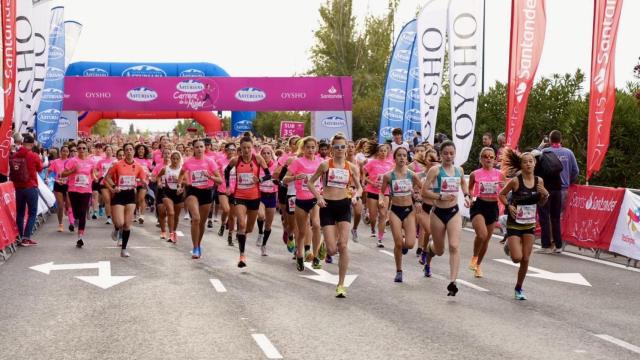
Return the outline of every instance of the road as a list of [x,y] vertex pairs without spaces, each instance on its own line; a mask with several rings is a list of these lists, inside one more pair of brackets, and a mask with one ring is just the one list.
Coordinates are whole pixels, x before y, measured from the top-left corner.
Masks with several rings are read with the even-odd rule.
[[[460,279],[465,281],[456,297],[446,297],[448,256],[435,259],[433,265],[434,278],[424,278],[413,251],[404,257],[405,283],[395,283],[390,233],[385,236],[386,249],[380,251],[361,224],[359,243],[350,242],[351,260],[349,274],[358,276],[348,289],[347,299],[335,299],[333,285],[300,276],[315,274],[309,268],[300,274],[281,240],[281,228],[275,225],[267,257],[261,257],[252,234],[248,241],[248,268],[236,268],[238,252],[210,228],[205,236],[202,260],[190,260],[189,226],[180,224],[183,235],[176,246],[161,241],[149,214],[146,224],[134,226],[130,243],[131,258],[122,259],[109,236],[110,228],[100,220],[89,221],[84,249],[75,249],[75,234],[56,232],[54,216],[37,232],[38,247],[22,248],[0,267],[0,330],[4,341],[0,359],[265,359],[270,358],[303,359],[640,359],[640,273],[564,255],[533,255],[531,266],[548,273],[580,273],[590,286],[528,276],[524,286],[529,301],[515,301],[513,291],[517,268],[494,259],[507,259],[496,239],[492,241],[483,268],[485,277],[477,280],[466,267],[471,255],[473,234],[463,231]],[[109,263],[112,276],[135,276],[105,289],[76,277],[97,277],[98,262]],[[86,269],[37,271],[30,268],[49,263],[60,264],[85,264]],[[324,265],[324,270],[337,275],[337,264]]]

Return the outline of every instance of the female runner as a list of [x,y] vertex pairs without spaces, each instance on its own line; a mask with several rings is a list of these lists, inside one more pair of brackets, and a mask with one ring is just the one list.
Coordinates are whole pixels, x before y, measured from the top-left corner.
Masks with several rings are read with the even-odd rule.
[[[278,185],[276,184],[277,180],[267,180],[260,183],[261,203],[257,221],[260,234],[257,239],[256,245],[261,247],[261,252],[262,256],[267,256],[266,246],[271,233],[271,229],[276,210],[277,200]],[[267,164],[271,173],[275,172],[277,165],[273,154],[273,150],[269,145],[265,145],[260,149],[260,154]],[[261,170],[260,175],[265,176],[264,171]]]
[[161,240],[169,239],[166,232],[167,222],[167,212],[163,202],[164,194],[163,188],[161,185],[163,179],[159,177],[159,173],[167,166],[170,164],[171,151],[167,146],[162,151],[162,157],[156,165],[151,174],[150,181],[156,184],[155,186],[155,190],[156,209],[161,232],[160,236]]
[[[111,198],[111,193],[106,187],[105,182],[105,178],[109,170],[117,161],[121,160],[121,158],[117,159],[113,157],[113,148],[109,145],[105,145],[104,158],[98,161],[96,165],[99,175],[99,188],[107,218],[106,223],[108,225],[112,224],[111,210],[111,206],[110,202]],[[124,153],[119,150],[118,152],[124,157]]]
[[[349,186],[349,194],[351,198],[355,199],[355,201],[352,201],[351,205],[353,209],[353,226],[351,232],[352,240],[357,243],[358,241],[358,236],[357,229],[361,220],[363,207],[362,202],[362,195],[356,195],[355,192],[356,188],[353,186]],[[360,170],[360,166],[358,161],[356,158],[356,144],[352,141],[347,141],[347,153],[346,157],[347,161],[354,165]]]
[[[389,146],[385,144],[379,144],[375,141],[370,140],[364,146],[363,150],[365,155],[368,159],[366,163],[363,167],[363,172],[366,176],[365,178],[367,198],[367,207],[369,211],[369,215],[371,230],[371,238],[377,237],[375,233],[376,223],[378,224],[377,243],[378,248],[384,248],[382,241],[384,235],[387,218],[387,212],[388,208],[379,208],[379,196],[383,175],[391,170],[394,166],[393,162],[389,162],[388,158]],[[389,196],[388,189],[383,196]],[[389,204],[387,201],[382,203]]]
[[[221,222],[221,226],[218,232],[219,237],[224,235],[225,226],[228,230],[228,246],[234,246],[232,234],[235,226],[234,203],[233,195],[235,190],[236,184],[235,168],[233,168],[230,174],[230,185],[228,188],[224,181],[218,187],[218,199],[222,209]],[[237,152],[236,146],[234,142],[229,142],[224,145],[225,156],[218,158],[217,165],[219,169],[225,169],[232,159],[236,156]]]
[[[136,187],[136,199],[138,218],[137,220],[139,224],[144,224],[144,213],[146,209],[146,202],[145,198],[147,193],[147,188],[146,184],[142,183],[138,183]],[[150,174],[152,166],[152,161],[149,157],[149,151],[147,147],[142,144],[138,144],[135,148],[135,160],[146,172],[147,176]]]
[[163,196],[162,200],[169,225],[169,235],[168,242],[177,243],[177,237],[176,233],[181,211],[184,204],[184,189],[181,183],[178,182],[182,167],[182,158],[180,152],[174,150],[170,155],[170,164],[163,167],[158,174],[158,187],[162,189]]
[[57,206],[57,216],[59,224],[57,232],[63,232],[63,220],[64,212],[68,211],[71,202],[67,200],[68,187],[67,182],[69,178],[61,176],[64,171],[66,162],[68,161],[69,153],[69,149],[67,145],[60,147],[60,157],[50,162],[45,179],[49,179],[49,173],[54,172],[55,174],[55,180],[53,190]]
[[437,152],[433,149],[429,149],[423,156],[416,156],[416,161],[420,162],[423,166],[424,170],[422,177],[422,186],[420,194],[422,200],[421,211],[417,213],[421,231],[419,247],[417,252],[420,257],[419,263],[424,266],[424,274],[427,278],[431,276],[430,266],[427,262],[427,254],[425,250],[431,236],[430,223],[430,214],[433,207],[433,201],[428,195],[427,190],[431,189],[434,185],[426,183],[426,174],[431,168],[437,165],[438,159]]

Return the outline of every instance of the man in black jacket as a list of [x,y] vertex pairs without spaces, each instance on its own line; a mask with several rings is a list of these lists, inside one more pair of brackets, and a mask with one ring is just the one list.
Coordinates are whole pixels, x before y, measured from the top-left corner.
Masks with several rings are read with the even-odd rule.
[[[562,251],[561,223],[562,201],[562,182],[560,173],[553,175],[544,174],[541,168],[541,164],[540,159],[543,153],[539,150],[532,151],[537,161],[534,171],[534,175],[541,177],[544,181],[544,185],[550,196],[548,200],[544,205],[538,206],[538,214],[541,230],[541,240],[542,248],[536,252],[546,254],[559,253]],[[553,238],[553,245],[551,241]]]

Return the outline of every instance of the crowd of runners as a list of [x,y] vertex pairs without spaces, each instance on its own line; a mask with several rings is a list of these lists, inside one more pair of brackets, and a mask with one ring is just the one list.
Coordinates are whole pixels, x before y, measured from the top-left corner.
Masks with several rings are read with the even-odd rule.
[[[150,219],[157,222],[160,240],[176,244],[178,224],[182,221],[191,225],[191,258],[197,260],[206,254],[207,244],[225,237],[229,246],[238,246],[238,268],[250,265],[245,252],[248,241],[260,247],[262,256],[267,256],[274,221],[282,222],[282,244],[292,255],[297,271],[305,271],[305,261],[315,270],[336,260],[339,266],[339,279],[335,297],[346,297],[345,279],[349,263],[349,241],[359,242],[358,231],[361,222],[370,227],[371,243],[380,248],[392,247],[396,265],[395,282],[403,282],[404,257],[414,248],[425,277],[431,277],[431,270],[448,248],[449,255],[449,282],[446,295],[456,296],[460,257],[460,235],[463,223],[458,200],[470,209],[470,217],[475,232],[474,251],[469,266],[476,277],[483,277],[482,262],[501,211],[498,202],[505,206],[507,240],[504,249],[520,267],[515,288],[515,299],[526,300],[522,287],[533,246],[537,205],[544,203],[549,195],[541,178],[534,176],[535,156],[500,148],[500,159],[492,147],[481,148],[478,168],[474,160],[467,161],[474,170],[465,178],[465,171],[453,163],[456,151],[454,143],[447,140],[437,144],[419,143],[414,148],[400,138],[388,144],[362,138],[355,142],[338,133],[333,138],[320,141],[312,137],[293,137],[279,141],[256,137],[248,133],[238,138],[216,139],[161,136],[154,140],[139,138],[132,142],[122,136],[95,138],[69,143],[54,151],[47,172],[54,180],[53,190],[57,201],[58,232],[65,232],[64,217],[68,217],[68,231],[77,232],[76,247],[89,246],[84,233],[87,219],[102,219],[106,226],[113,226],[112,239],[118,243],[121,257],[130,257],[127,246],[135,236],[134,223],[142,224]],[[204,229],[218,227],[217,231],[208,232]]]

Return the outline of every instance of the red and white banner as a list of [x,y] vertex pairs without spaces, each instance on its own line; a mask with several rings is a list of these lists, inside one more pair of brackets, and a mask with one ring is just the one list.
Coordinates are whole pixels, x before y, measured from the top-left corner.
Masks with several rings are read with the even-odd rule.
[[18,235],[18,229],[16,223],[16,208],[15,189],[12,182],[7,182],[0,184],[0,251],[8,245],[14,242]]
[[569,243],[581,247],[608,250],[614,232],[625,190],[613,188],[572,185],[569,189],[565,203],[562,221],[562,238]]
[[524,121],[528,99],[541,56],[544,42],[546,23],[545,0],[512,0],[511,31],[509,69],[507,88],[507,104],[506,139],[507,145],[513,148],[517,148]]
[[3,101],[4,107],[4,117],[0,126],[0,174],[7,176],[9,171],[8,161],[11,148],[12,126],[14,110],[15,83],[16,75],[16,23],[15,18],[16,0],[2,0],[1,4],[2,8],[2,56],[2,72],[4,97]]
[[624,198],[617,221],[617,225],[610,246],[608,250],[636,260],[640,260],[640,197],[626,189]]
[[594,13],[590,88],[589,119],[587,156],[587,170],[586,179],[589,180],[593,173],[599,171],[604,160],[609,144],[611,122],[615,106],[615,50],[618,26],[623,0],[594,0]]

